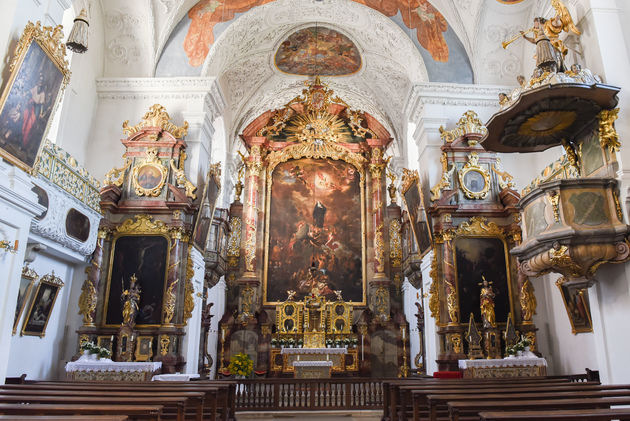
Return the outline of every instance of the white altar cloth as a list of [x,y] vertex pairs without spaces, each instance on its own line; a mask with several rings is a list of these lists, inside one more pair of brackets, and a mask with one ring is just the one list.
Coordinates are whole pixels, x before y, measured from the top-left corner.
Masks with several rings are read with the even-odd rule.
[[199,374],[191,373],[192,374],[180,373],[174,374],[162,374],[153,376],[152,381],[189,381],[192,379],[199,378],[200,376]]
[[331,361],[295,361],[292,363],[294,367],[331,367],[333,366],[333,362]]
[[316,354],[328,355],[339,354],[347,354],[347,348],[281,348],[281,355],[290,354],[307,354],[311,355]]
[[469,368],[509,367],[524,366],[547,366],[547,362],[544,358],[532,357],[520,357],[522,358],[514,357],[516,358],[492,359],[462,360],[458,361],[459,370],[465,370]]
[[83,371],[111,371],[130,372],[134,371],[153,372],[159,371],[162,366],[162,362],[125,362],[103,361],[95,360],[97,361],[82,361],[68,362],[66,365],[66,372]]

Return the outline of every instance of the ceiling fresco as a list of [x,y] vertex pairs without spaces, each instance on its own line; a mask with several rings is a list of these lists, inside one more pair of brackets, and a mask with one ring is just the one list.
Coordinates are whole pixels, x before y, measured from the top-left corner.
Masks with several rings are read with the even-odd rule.
[[[472,83],[472,68],[463,45],[442,14],[427,0],[350,0],[371,8],[392,19],[413,41],[425,61],[430,80],[466,83]],[[170,37],[156,67],[156,76],[198,75],[215,40],[224,30],[242,14],[254,8],[275,1],[273,0],[201,0],[189,10]],[[313,74],[312,71],[296,73],[291,74]],[[297,54],[286,59],[297,60]],[[293,68],[298,66],[294,60]]]
[[355,44],[346,36],[332,29],[321,27],[309,27],[295,32],[282,42],[275,55],[275,64],[279,70],[285,73],[296,75],[305,75],[338,76],[356,73],[361,68],[361,56]]

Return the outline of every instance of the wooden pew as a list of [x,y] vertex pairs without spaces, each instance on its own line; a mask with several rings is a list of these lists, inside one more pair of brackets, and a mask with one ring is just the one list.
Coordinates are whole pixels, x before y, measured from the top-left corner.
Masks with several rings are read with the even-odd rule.
[[[599,397],[630,397],[630,389],[626,388],[616,389],[577,391],[560,391],[548,390],[544,389],[530,389],[523,392],[512,393],[510,390],[497,391],[497,393],[487,393],[479,394],[475,393],[447,394],[431,394],[426,396],[429,416],[429,421],[438,421],[438,410],[443,409],[445,413],[448,409],[448,402],[453,401],[465,401],[496,400],[494,401],[508,400],[513,401],[522,399],[527,400],[537,399],[538,400],[569,399],[585,399]],[[417,415],[414,407],[414,421],[419,421],[420,419]]]
[[[140,397],[129,395],[125,397],[115,397],[108,394],[105,396],[77,396],[73,394],[69,396],[52,396],[41,393],[28,395],[6,395],[0,394],[0,403],[44,404],[67,405],[65,404],[98,405],[138,405],[149,406],[158,403],[163,407],[162,412],[162,420],[173,419],[180,421],[185,421],[184,416],[187,397],[169,397],[165,396],[153,397]],[[167,415],[172,412],[171,416]]]
[[73,391],[77,390],[104,391],[116,390],[136,393],[141,392],[155,393],[170,392],[176,393],[183,392],[203,392],[205,396],[204,414],[212,421],[216,420],[216,414],[219,412],[223,421],[228,421],[234,418],[233,396],[234,382],[141,382],[137,383],[115,382],[69,382],[65,381],[55,382],[45,381],[43,382],[29,382],[23,385],[8,385],[0,386],[0,390],[28,390],[32,387],[41,388],[48,390],[64,390]]
[[609,421],[613,420],[630,421],[630,408],[614,408],[610,409],[567,410],[545,411],[520,411],[498,412],[480,412],[480,421],[541,421],[545,420],[552,421],[577,421],[581,420],[588,421]]
[[407,420],[407,412],[411,412],[412,406],[412,400],[411,392],[417,390],[439,390],[457,387],[462,388],[479,388],[500,387],[504,388],[515,387],[519,387],[530,384],[543,384],[566,385],[570,384],[569,380],[565,379],[527,378],[520,379],[446,379],[398,380],[383,383],[384,396],[389,396],[389,399],[384,400],[384,412],[383,421],[388,421]]
[[29,415],[33,416],[68,415],[123,415],[128,417],[132,420],[145,421],[160,421],[161,417],[162,405],[92,405],[70,404],[14,404],[0,403],[0,415]]
[[[474,395],[480,400],[488,400],[483,398],[484,395],[492,395],[494,399],[497,395],[500,399],[504,398],[513,400],[512,395],[517,394],[536,394],[551,393],[555,394],[571,392],[590,394],[602,393],[606,396],[610,396],[607,394],[625,396],[630,390],[630,385],[597,385],[589,383],[576,383],[578,384],[555,385],[548,384],[519,386],[518,384],[512,385],[517,387],[485,388],[478,388],[474,390],[467,388],[452,389],[447,388],[438,390],[434,389],[412,390],[413,410],[413,420],[420,420],[420,414],[424,409],[429,419],[435,419],[437,410],[440,403],[446,411],[446,402],[449,400],[469,400],[470,396]],[[453,398],[453,395],[464,396],[460,399]]]
[[[205,418],[203,416],[204,400],[205,394],[202,392],[144,392],[146,391],[134,392],[131,396],[129,392],[105,390],[102,389],[92,390],[81,389],[83,390],[71,390],[71,397],[104,397],[117,402],[127,397],[133,396],[133,397],[149,399],[153,402],[163,403],[162,398],[186,398],[188,401],[183,409],[185,419],[193,419],[197,421],[201,421]],[[24,399],[27,397],[36,393],[40,396],[57,397],[68,397],[69,392],[66,390],[39,388],[13,389],[4,389],[0,385],[0,396],[12,396]],[[186,409],[191,409],[190,414]]]
[[630,396],[625,397],[590,398],[574,399],[558,399],[544,400],[532,399],[528,400],[474,401],[452,401],[448,402],[449,413],[451,421],[459,421],[461,417],[473,417],[478,419],[480,412],[500,410],[516,410],[541,411],[571,409],[607,409],[613,406],[630,405]]

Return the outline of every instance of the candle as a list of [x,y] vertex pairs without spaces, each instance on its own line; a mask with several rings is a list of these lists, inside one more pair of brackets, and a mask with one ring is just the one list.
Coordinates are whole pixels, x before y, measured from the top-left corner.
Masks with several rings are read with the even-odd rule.
[[364,358],[364,335],[361,335],[361,346],[362,350],[361,355],[361,360],[365,359]]
[[402,338],[404,342],[405,339],[405,330],[403,327],[402,332]]
[[112,344],[114,341],[114,335],[112,335],[111,338],[110,337]]
[[225,340],[225,331],[226,330],[222,329],[222,342],[226,341]]

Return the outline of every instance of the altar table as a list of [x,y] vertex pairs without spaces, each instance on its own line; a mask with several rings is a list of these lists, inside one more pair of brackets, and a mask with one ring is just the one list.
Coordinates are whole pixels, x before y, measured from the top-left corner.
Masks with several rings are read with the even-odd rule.
[[295,373],[294,377],[304,379],[310,379],[331,378],[331,370],[333,365],[333,361],[294,361],[293,365]]
[[283,358],[283,372],[291,372],[295,373],[295,369],[294,362],[303,361],[327,361],[332,362],[331,370],[337,372],[341,372],[347,369],[346,364],[345,357],[350,351],[346,348],[282,348],[279,353]]
[[97,360],[95,361],[82,361],[68,362],[65,369],[68,380],[83,381],[150,381],[155,374],[158,374],[162,366],[162,362],[125,362],[103,361]]
[[463,360],[459,360],[458,364],[464,378],[503,378],[526,377],[546,376],[547,361],[543,358],[533,357],[514,357],[516,358],[493,359]]

